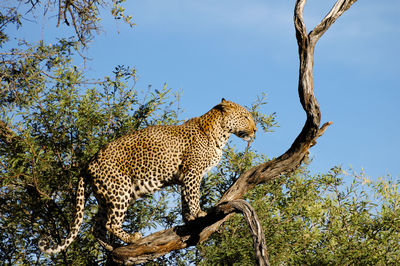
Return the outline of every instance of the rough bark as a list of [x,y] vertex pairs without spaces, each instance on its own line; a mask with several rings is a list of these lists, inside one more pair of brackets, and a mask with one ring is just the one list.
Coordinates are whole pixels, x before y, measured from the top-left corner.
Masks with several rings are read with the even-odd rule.
[[253,238],[253,246],[255,251],[255,255],[257,260],[257,265],[264,266],[269,266],[270,264],[268,258],[268,253],[267,251],[265,237],[260,220],[259,221],[258,216],[252,206],[244,200],[233,200],[226,203],[235,208],[238,212],[242,213],[249,227],[251,234]]
[[228,202],[223,202],[211,209],[205,217],[198,218],[183,226],[179,226],[165,230],[157,232],[139,240],[134,244],[117,248],[113,252],[113,256],[114,262],[129,265],[145,262],[166,254],[173,250],[180,249],[184,246],[192,246],[207,239],[211,233],[210,228],[213,232],[216,223],[220,224],[228,217],[235,213],[242,213],[249,226],[253,238],[253,242],[256,252],[256,257],[259,265],[270,265],[268,259],[268,253],[265,244],[264,234],[259,220],[253,208],[245,200],[233,200]]
[[212,209],[205,217],[199,218],[183,226],[179,226],[151,234],[134,244],[118,248],[113,251],[113,258],[116,263],[133,264],[147,261],[168,253],[173,250],[180,249],[195,245],[208,239],[211,234],[217,230],[222,223],[228,219],[236,210],[228,203],[234,200],[241,199],[245,193],[259,184],[267,182],[277,178],[281,175],[295,170],[307,156],[309,148],[316,144],[317,138],[321,136],[332,122],[327,122],[320,128],[321,112],[313,90],[313,58],[315,45],[319,39],[337,19],[341,15],[357,0],[338,0],[326,16],[312,31],[308,34],[303,18],[303,9],[307,0],[297,0],[295,5],[294,20],[300,62],[298,90],[300,101],[306,113],[307,118],[303,128],[291,146],[285,153],[273,160],[254,167],[241,175],[237,181],[228,189],[221,199],[219,204]]

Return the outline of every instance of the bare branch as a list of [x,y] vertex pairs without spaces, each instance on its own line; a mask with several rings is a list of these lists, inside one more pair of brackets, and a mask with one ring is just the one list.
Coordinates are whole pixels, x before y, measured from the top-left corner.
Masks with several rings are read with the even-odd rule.
[[259,265],[269,265],[268,254],[265,244],[265,239],[261,224],[253,208],[245,200],[234,200],[236,201],[224,202],[219,204],[210,210],[207,216],[196,219],[183,226],[179,226],[165,230],[157,232],[139,240],[134,244],[127,246],[117,248],[113,253],[115,262],[127,265],[142,263],[166,254],[172,250],[180,249],[194,245],[207,239],[212,233],[216,223],[220,225],[224,221],[233,214],[238,212],[243,213],[245,219],[249,226],[253,236],[253,240]]
[[312,32],[310,32],[310,38],[315,42],[319,39],[340,16],[354,4],[357,0],[338,0],[329,12],[320,23],[316,26]]
[[[136,243],[118,248],[113,251],[113,260],[118,263],[123,263],[127,265],[145,262],[166,254],[173,250],[180,249],[195,245],[207,239],[218,227],[225,219],[233,214],[234,210],[232,207],[225,204],[220,204],[210,210],[206,216],[189,222],[183,226],[178,226],[165,230],[154,233],[137,241]],[[218,224],[217,228],[214,224]]]
[[141,239],[134,244],[118,248],[113,251],[113,257],[115,261],[125,263],[135,263],[144,262],[166,254],[173,250],[184,248],[203,242],[225,222],[236,210],[228,203],[242,198],[246,192],[253,188],[258,184],[267,182],[275,179],[298,168],[302,162],[308,155],[309,148],[316,144],[317,138],[321,136],[332,122],[327,122],[320,128],[321,115],[319,106],[313,92],[313,61],[315,45],[319,38],[339,16],[351,6],[357,0],[339,0],[321,23],[308,35],[303,18],[303,12],[306,0],[297,0],[295,5],[294,18],[300,63],[299,64],[299,77],[298,90],[300,101],[307,115],[307,118],[302,130],[287,151],[277,158],[254,167],[242,174],[238,179],[225,193],[217,206],[211,209],[205,217],[199,218],[185,225],[158,232]]
[[307,38],[304,38],[307,36],[307,32],[305,23],[303,17],[303,12],[306,1],[307,0],[300,0],[302,1],[297,1],[295,7],[294,21],[296,33],[296,37],[298,41],[299,42],[303,42],[307,41]]
[[256,254],[257,264],[263,266],[269,266],[270,264],[268,258],[268,254],[265,242],[265,236],[263,231],[262,226],[255,211],[250,204],[243,200],[237,200],[226,203],[228,204],[242,213],[250,229],[253,239],[253,244]]

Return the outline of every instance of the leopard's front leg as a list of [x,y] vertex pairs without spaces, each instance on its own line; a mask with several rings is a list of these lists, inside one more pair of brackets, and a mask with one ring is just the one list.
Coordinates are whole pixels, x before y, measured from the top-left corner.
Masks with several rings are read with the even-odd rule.
[[201,175],[188,174],[183,181],[181,194],[182,202],[182,216],[185,223],[192,220],[196,219],[198,217],[204,217],[207,213],[201,210],[200,205],[200,185],[202,177]]

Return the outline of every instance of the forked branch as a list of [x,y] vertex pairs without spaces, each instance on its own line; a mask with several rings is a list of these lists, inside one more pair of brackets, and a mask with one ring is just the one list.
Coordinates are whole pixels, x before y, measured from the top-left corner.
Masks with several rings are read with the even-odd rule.
[[225,193],[217,206],[210,210],[207,216],[195,220],[183,226],[179,226],[151,234],[134,244],[118,248],[113,251],[113,257],[115,261],[127,264],[133,264],[150,260],[168,253],[173,250],[185,248],[206,240],[225,221],[237,210],[230,205],[230,201],[241,199],[246,192],[253,188],[258,184],[267,182],[276,179],[281,175],[295,170],[307,156],[309,148],[315,144],[318,137],[320,137],[332,122],[327,122],[320,128],[321,115],[318,103],[314,95],[313,86],[313,60],[315,44],[318,40],[336,20],[340,16],[357,0],[338,0],[330,11],[321,22],[308,35],[303,18],[303,9],[307,0],[298,0],[295,5],[294,20],[300,62],[298,91],[301,103],[307,115],[307,119],[302,130],[286,152],[274,160],[256,166],[242,174],[239,178]]
[[337,19],[339,17],[357,1],[358,0],[338,0],[336,3],[322,21],[316,26],[312,32],[310,32],[310,38],[314,39],[315,38],[316,38],[315,42],[322,36]]

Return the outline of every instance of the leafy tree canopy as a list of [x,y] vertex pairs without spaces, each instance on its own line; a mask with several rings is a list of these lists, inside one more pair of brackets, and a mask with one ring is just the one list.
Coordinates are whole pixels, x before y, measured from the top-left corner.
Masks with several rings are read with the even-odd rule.
[[[100,264],[106,261],[108,255],[98,245],[90,232],[96,210],[96,200],[87,193],[85,220],[79,236],[67,250],[50,257],[43,254],[36,248],[39,235],[50,235],[59,242],[65,236],[72,220],[75,206],[75,186],[83,165],[105,144],[122,135],[149,125],[179,123],[180,110],[176,104],[179,96],[165,86],[156,90],[150,88],[141,92],[135,88],[135,69],[125,66],[116,66],[109,75],[95,80],[86,78],[85,69],[78,67],[73,60],[75,54],[93,38],[93,33],[100,28],[100,10],[110,9],[114,17],[133,25],[132,18],[126,15],[120,1],[13,1],[2,3],[0,11],[0,47],[4,47],[11,40],[7,30],[12,26],[23,27],[23,22],[29,11],[40,8],[57,17],[57,24],[71,25],[76,33],[75,37],[62,39],[51,45],[41,42],[33,44],[20,39],[10,50],[0,52],[0,259],[4,264]],[[247,194],[246,198],[254,207],[263,223],[271,263],[275,265],[286,264],[327,265],[332,264],[391,265],[400,264],[400,207],[399,182],[388,177],[372,182],[362,175],[354,173],[348,174],[339,167],[334,167],[327,173],[312,175],[304,164],[301,168],[268,184],[258,186]],[[240,216],[235,216],[227,222],[206,242],[197,247],[171,253],[150,264],[169,264],[186,265],[190,263],[205,265],[254,265],[254,254],[248,229]],[[203,181],[201,201],[206,208],[214,205],[225,191],[241,174],[252,166],[271,159],[251,148],[239,151],[232,143],[226,147],[221,163]],[[127,216],[125,226],[127,230],[145,233],[160,227],[168,227],[181,222],[179,206],[176,202],[178,188],[173,187],[134,203]],[[270,131],[276,126],[275,115],[264,115],[259,109],[266,101],[264,95],[249,106],[264,131]]]
[[22,21],[25,19],[31,21],[37,20],[33,12],[38,11],[48,18],[52,18],[56,17],[55,23],[57,27],[65,26],[72,27],[75,34],[75,38],[81,45],[86,46],[94,37],[94,33],[101,31],[101,11],[109,10],[115,19],[126,23],[132,27],[135,25],[132,16],[125,14],[125,9],[123,6],[124,0],[114,0],[110,1],[100,0],[50,0],[46,1],[38,0],[30,0],[28,1],[21,0],[7,1],[0,5],[0,28],[1,32],[0,37],[0,43],[9,39],[8,33],[7,35],[4,29],[10,24],[14,24],[18,27],[22,26]]

